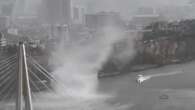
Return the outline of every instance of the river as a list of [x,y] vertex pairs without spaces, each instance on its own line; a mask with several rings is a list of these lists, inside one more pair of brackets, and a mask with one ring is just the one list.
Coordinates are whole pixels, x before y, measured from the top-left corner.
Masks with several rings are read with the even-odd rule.
[[[34,109],[37,110],[194,110],[195,106],[194,104],[195,100],[195,90],[194,92],[195,84],[195,79],[194,81],[195,76],[194,72],[195,62],[192,62],[184,64],[171,65],[156,69],[153,69],[141,72],[127,74],[118,76],[99,79],[97,86],[95,90],[96,95],[85,94],[85,96],[89,95],[89,98],[83,97],[74,97],[54,95],[44,93],[39,96],[35,99],[33,99]],[[136,83],[136,77],[138,74],[142,74],[146,76],[150,76],[150,78],[141,84]],[[14,108],[13,104],[7,103],[1,103],[0,110],[11,110],[11,108]]]

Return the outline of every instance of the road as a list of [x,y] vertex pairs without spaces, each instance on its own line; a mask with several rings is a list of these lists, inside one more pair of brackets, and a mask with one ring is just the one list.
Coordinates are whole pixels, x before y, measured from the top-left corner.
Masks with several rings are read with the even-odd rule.
[[[47,95],[41,96],[37,99],[33,101],[35,106],[35,110],[66,110],[64,109],[71,110],[195,110],[195,90],[194,92],[195,84],[195,72],[194,74],[195,68],[195,62],[191,62],[184,64],[171,65],[156,69],[153,69],[137,73],[131,73],[124,75],[106,78],[100,79],[98,84],[95,90],[96,95],[92,96],[89,98],[77,97],[55,96]],[[140,85],[136,83],[136,77],[138,74],[142,74],[145,76],[150,76],[150,78]],[[1,105],[7,105],[5,106],[0,106],[0,110],[12,110],[9,108],[14,104],[1,103]]]

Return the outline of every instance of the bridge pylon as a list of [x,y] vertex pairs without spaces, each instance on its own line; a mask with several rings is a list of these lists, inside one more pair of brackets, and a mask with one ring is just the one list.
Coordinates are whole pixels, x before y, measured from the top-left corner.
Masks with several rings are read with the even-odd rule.
[[18,56],[19,62],[18,66],[19,70],[17,76],[17,88],[16,105],[16,110],[33,110],[32,103],[32,98],[30,84],[28,69],[27,62],[25,46],[23,42],[20,42],[19,45],[19,51]]

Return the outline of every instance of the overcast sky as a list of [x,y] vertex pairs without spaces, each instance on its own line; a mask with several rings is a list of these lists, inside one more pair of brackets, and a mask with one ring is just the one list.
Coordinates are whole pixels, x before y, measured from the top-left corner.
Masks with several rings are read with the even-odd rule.
[[[92,13],[100,11],[114,11],[119,12],[123,15],[129,15],[133,12],[138,8],[144,6],[155,7],[171,5],[185,5],[191,0],[72,0],[74,3],[75,4],[79,5],[80,4],[85,7],[88,13]],[[41,0],[24,0],[27,1],[26,6],[26,10],[31,10],[33,11],[37,9],[39,5]]]
[[[87,11],[90,12],[105,11],[116,11],[121,12],[122,15],[129,15],[133,13],[136,9],[143,6],[148,7],[157,7],[161,6],[176,5],[185,5],[190,1],[188,0],[83,0],[87,8]],[[80,0],[76,0],[78,1]]]

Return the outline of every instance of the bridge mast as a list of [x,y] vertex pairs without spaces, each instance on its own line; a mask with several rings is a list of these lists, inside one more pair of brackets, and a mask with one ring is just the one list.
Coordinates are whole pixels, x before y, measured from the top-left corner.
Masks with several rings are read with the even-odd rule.
[[17,85],[18,85],[16,104],[16,110],[23,110],[23,100],[25,105],[25,110],[33,110],[32,105],[32,100],[31,95],[30,84],[28,70],[27,62],[26,57],[26,52],[24,43],[20,42],[19,45],[19,70],[17,78]]

